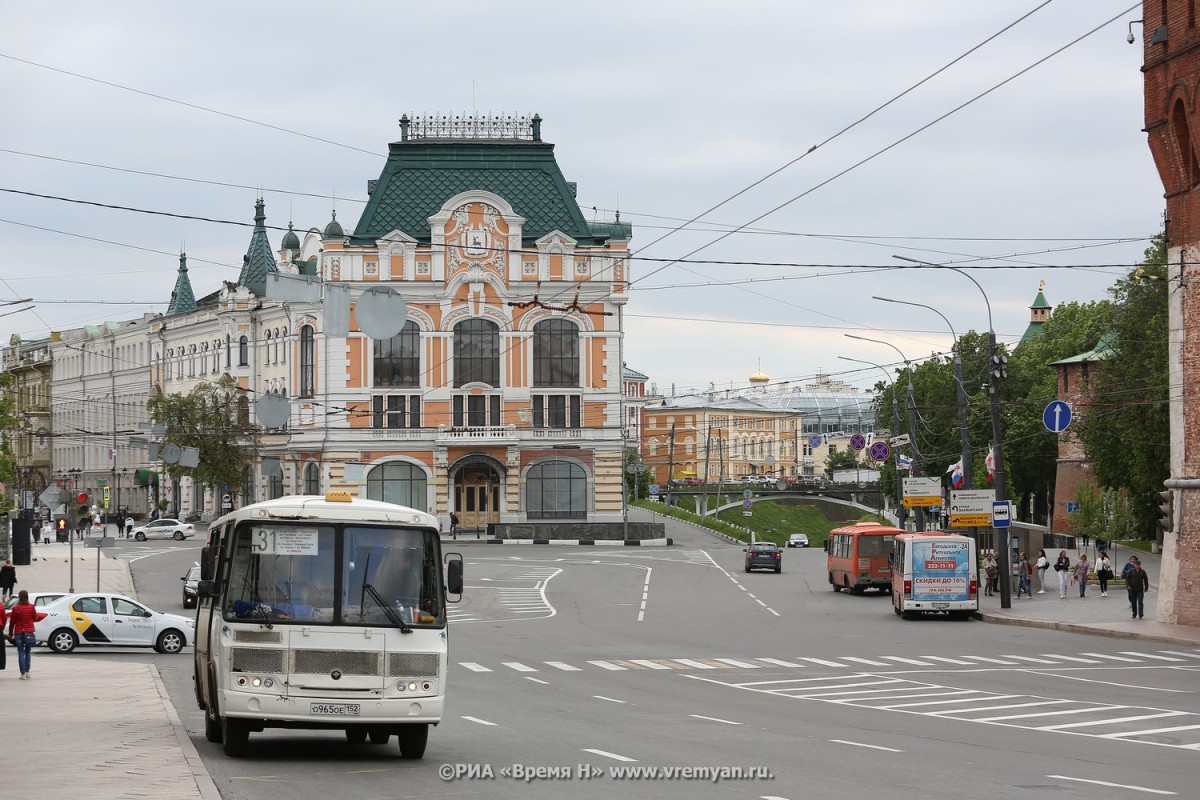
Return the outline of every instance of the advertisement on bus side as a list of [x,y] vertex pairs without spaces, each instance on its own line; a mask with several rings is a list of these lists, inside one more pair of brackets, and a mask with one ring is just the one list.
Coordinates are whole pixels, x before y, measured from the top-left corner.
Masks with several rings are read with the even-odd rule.
[[954,539],[920,539],[912,542],[912,596],[914,600],[929,601],[969,601],[970,569],[970,541]]

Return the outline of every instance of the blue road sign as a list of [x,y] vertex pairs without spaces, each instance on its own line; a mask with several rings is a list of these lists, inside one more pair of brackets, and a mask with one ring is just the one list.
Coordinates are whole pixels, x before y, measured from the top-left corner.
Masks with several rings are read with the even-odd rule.
[[855,451],[860,451],[866,447],[866,437],[861,434],[854,434],[850,440],[850,445]]
[[891,452],[890,447],[886,442],[878,441],[871,445],[870,452],[871,458],[879,462],[886,461]]
[[1076,513],[1079,509],[1079,503],[1074,501],[1068,501],[1066,505],[1067,505],[1067,513]]
[[1007,501],[993,501],[992,524],[992,528],[1002,528],[1011,527],[1011,503]]
[[1072,410],[1069,404],[1060,400],[1055,400],[1048,404],[1043,415],[1044,426],[1051,432],[1060,433],[1067,429],[1072,419]]
[[743,500],[742,507],[748,510],[752,509],[753,502],[749,499]]
[[822,437],[814,435],[810,437],[809,442],[810,447],[815,448],[820,447],[822,443]]
[[656,484],[649,486],[649,492],[652,494],[659,494],[659,486]]

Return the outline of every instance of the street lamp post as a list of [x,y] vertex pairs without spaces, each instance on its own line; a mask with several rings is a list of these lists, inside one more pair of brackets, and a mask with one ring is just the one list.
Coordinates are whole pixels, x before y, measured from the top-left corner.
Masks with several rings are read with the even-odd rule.
[[[921,470],[921,456],[917,436],[915,397],[912,380],[912,370],[911,363],[899,348],[887,341],[858,336],[853,334],[845,334],[845,337],[887,345],[898,353],[905,364],[908,386],[907,405],[909,421],[910,444],[912,448],[914,465],[919,473]],[[916,514],[918,530],[924,530],[924,515],[922,507],[917,507]],[[893,397],[895,392],[893,387]]]
[[[869,361],[842,356],[838,356],[839,359],[866,364],[876,367],[882,371],[892,388],[891,397],[893,416],[893,436],[899,428],[899,422],[898,403],[896,395],[895,385],[890,373],[882,366]],[[902,486],[899,474],[897,474],[896,487],[897,519],[900,527],[904,527],[906,516],[906,510],[903,505]]]
[[[986,387],[989,393],[993,434],[993,485],[997,502],[1006,500],[1006,485],[1002,453],[1002,426],[999,403],[999,382],[1007,376],[1006,369],[1007,359],[997,352],[996,342],[990,301],[982,286],[966,271],[952,266],[921,261],[903,256],[893,255],[897,259],[938,269],[946,269],[960,274],[972,281],[983,295],[988,315],[988,332],[990,377]],[[998,529],[1004,559],[1006,564],[1012,564],[1010,528],[1004,527]],[[1007,580],[1000,581],[1001,609],[1011,608],[1011,566]]]
[[[947,317],[933,306],[909,301],[873,296],[873,299],[893,303],[904,304],[924,308],[933,312],[943,319],[949,328],[953,339],[953,364],[959,420],[961,452],[961,462],[965,489],[973,489],[973,465],[972,454],[969,438],[966,391],[963,383],[961,354],[959,347],[959,338]],[[976,541],[978,547],[978,533],[976,527],[970,527],[970,534]]]

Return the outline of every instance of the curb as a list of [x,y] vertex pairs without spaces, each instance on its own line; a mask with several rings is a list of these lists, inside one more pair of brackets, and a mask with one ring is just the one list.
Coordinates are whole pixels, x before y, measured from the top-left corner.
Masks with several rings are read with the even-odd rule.
[[1101,624],[1076,623],[1001,616],[975,611],[974,617],[986,623],[1045,629],[1122,639],[1152,641],[1173,644],[1193,644],[1187,640],[1167,635],[1113,629]]

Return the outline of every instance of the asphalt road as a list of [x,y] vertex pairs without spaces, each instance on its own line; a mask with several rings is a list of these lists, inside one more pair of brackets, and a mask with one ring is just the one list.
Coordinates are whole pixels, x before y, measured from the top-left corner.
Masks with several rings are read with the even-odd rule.
[[[562,797],[692,797],[799,798],[886,794],[892,798],[1087,797],[1194,796],[1200,710],[1195,688],[1200,649],[985,623],[897,619],[885,595],[834,593],[826,581],[821,550],[786,550],[782,574],[743,572],[741,547],[680,527],[673,548],[597,548],[452,544],[467,560],[467,596],[452,612],[448,718],[432,731],[424,760],[402,761],[395,745],[352,745],[333,733],[274,730],[251,736],[249,757],[232,761],[206,740],[191,690],[191,657],[129,652],[128,659],[153,659],[202,758],[225,798]],[[157,610],[181,612],[179,578],[198,555],[199,541],[119,543],[118,554],[129,559],[140,599]],[[692,775],[619,776],[612,769],[693,768]],[[747,770],[745,779],[704,777],[713,768]]]

